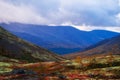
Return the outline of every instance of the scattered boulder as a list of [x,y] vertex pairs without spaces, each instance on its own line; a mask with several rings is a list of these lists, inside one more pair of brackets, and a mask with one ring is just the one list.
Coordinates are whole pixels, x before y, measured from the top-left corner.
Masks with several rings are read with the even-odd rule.
[[25,74],[26,70],[22,69],[13,69],[11,72],[11,74]]
[[67,78],[65,77],[67,76],[62,75],[57,76],[60,77],[58,78],[62,80]]
[[9,73],[14,75],[18,74],[29,75],[36,75],[37,73],[31,70],[21,69],[14,69]]
[[42,73],[41,72],[41,76],[44,77],[48,76],[48,74]]

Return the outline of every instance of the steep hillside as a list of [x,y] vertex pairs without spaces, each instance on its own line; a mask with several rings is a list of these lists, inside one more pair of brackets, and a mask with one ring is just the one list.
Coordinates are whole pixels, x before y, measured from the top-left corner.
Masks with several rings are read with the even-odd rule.
[[5,28],[21,38],[26,40],[43,47],[49,50],[59,54],[65,54],[75,52],[77,52],[85,48],[98,42],[115,36],[119,34],[118,33],[102,30],[96,30],[88,32],[79,30],[71,26],[55,26],[39,25],[23,24],[15,23],[12,23],[8,24],[0,24],[4,26],[4,28]]
[[20,59],[18,60],[23,60],[31,62],[42,61],[54,61],[60,60],[64,59],[59,56],[47,50],[42,48],[30,43],[23,40],[10,33],[1,27],[0,28],[0,54],[1,56],[5,56],[11,58]]
[[75,58],[77,56],[85,57],[88,56],[92,56],[99,55],[104,54],[102,55],[111,54],[116,54],[120,55],[120,35],[106,40],[104,40],[100,42],[95,45],[89,47],[80,52],[74,53],[67,55],[66,56],[66,57],[71,58]]

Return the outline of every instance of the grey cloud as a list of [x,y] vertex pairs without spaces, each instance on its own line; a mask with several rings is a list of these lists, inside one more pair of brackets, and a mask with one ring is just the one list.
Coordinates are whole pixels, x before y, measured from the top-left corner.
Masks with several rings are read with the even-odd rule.
[[[64,23],[70,23],[74,25],[81,25],[83,24],[95,26],[120,26],[119,22],[119,18],[118,15],[120,12],[119,0],[3,0],[7,2],[9,2],[8,1],[13,4],[13,3],[19,6],[22,4],[27,6],[24,6],[29,8],[29,11],[33,12],[34,11],[34,13],[38,16],[43,18],[33,23],[35,23],[42,24],[40,23],[47,24],[53,24],[60,25]],[[32,10],[29,6],[32,6],[34,10]],[[36,19],[38,18],[34,18],[32,19]],[[21,17],[23,17],[22,14]],[[1,10],[1,6],[0,8]]]

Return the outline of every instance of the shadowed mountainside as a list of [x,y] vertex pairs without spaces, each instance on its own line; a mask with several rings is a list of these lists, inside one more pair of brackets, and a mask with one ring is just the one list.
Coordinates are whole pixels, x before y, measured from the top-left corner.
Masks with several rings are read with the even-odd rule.
[[104,40],[94,45],[87,48],[80,52],[70,54],[66,55],[64,55],[68,58],[74,58],[78,56],[84,57],[89,56],[101,55],[112,54],[116,54],[120,55],[120,35],[109,39]]
[[43,48],[37,46],[21,39],[14,35],[10,33],[1,27],[0,28],[0,54],[1,56],[5,56],[11,58],[19,59],[20,60],[24,60],[30,62],[45,61],[56,61],[64,59],[62,57],[47,50]]

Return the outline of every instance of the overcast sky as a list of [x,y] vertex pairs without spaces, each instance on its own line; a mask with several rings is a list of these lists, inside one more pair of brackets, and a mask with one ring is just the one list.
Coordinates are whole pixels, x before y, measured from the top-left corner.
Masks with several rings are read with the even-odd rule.
[[120,0],[0,0],[0,22],[8,23],[13,22],[26,23],[31,24],[50,25],[71,25],[75,27],[80,29],[85,30],[102,29],[110,30],[120,32]]

